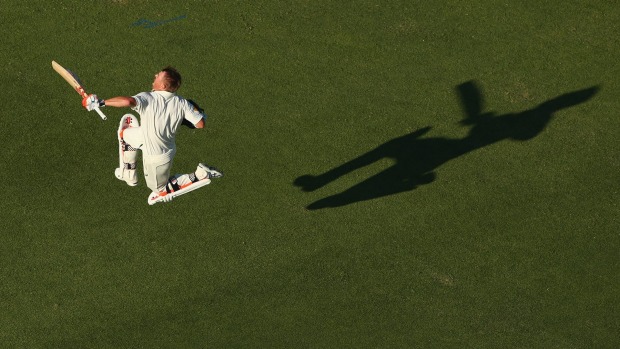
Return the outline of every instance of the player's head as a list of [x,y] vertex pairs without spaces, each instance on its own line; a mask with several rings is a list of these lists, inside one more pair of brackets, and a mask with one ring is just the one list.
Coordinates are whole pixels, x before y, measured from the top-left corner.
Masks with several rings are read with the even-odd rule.
[[164,68],[159,72],[155,76],[153,83],[153,90],[161,90],[171,92],[176,92],[181,84],[181,76],[179,72],[174,68],[169,66]]

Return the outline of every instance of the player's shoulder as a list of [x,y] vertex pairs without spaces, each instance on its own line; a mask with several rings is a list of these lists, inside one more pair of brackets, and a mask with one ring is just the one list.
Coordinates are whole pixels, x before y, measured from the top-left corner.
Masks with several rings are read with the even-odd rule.
[[153,95],[149,92],[141,92],[131,97],[136,101],[136,106],[132,108],[137,111],[146,106],[150,104],[151,104],[154,99]]
[[174,98],[178,101],[176,102],[187,108],[193,109],[193,105],[191,100],[189,99],[184,98],[184,97],[176,94]]
[[186,99],[181,96],[174,94],[169,97],[170,100],[174,100],[180,103],[184,103]]
[[147,99],[152,99],[153,97],[153,92],[149,92],[145,91],[146,92],[141,92],[133,96],[134,98]]
[[184,105],[187,105],[188,103],[187,99],[186,99],[182,96],[178,95],[175,93],[170,93],[165,96],[165,99],[170,101],[174,101],[176,103]]
[[173,98],[177,99],[179,101],[183,102],[187,102],[187,99],[182,96],[183,95],[174,94]]

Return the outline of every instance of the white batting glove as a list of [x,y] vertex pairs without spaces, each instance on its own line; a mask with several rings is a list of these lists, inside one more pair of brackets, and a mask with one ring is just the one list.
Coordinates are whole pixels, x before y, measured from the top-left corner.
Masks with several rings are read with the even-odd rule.
[[91,94],[83,99],[82,102],[83,107],[87,109],[89,111],[105,106],[105,104],[104,100],[98,98],[96,94]]

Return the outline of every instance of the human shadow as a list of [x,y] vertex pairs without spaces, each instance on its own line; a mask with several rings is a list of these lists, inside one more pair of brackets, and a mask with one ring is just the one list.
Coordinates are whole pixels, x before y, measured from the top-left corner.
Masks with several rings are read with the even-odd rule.
[[360,156],[317,176],[304,175],[294,180],[294,185],[307,192],[316,190],[351,172],[385,158],[394,159],[395,163],[390,167],[340,193],[326,197],[308,205],[307,209],[311,210],[342,206],[357,202],[374,199],[412,190],[421,185],[433,182],[436,177],[436,169],[445,163],[462,155],[507,139],[525,141],[532,139],[543,131],[557,111],[583,103],[592,98],[600,89],[596,86],[564,94],[543,103],[532,109],[515,114],[509,114],[496,116],[492,113],[483,113],[483,100],[481,92],[474,81],[469,81],[457,86],[456,90],[460,97],[466,117],[460,123],[472,128],[464,138],[454,139],[439,137],[422,138],[432,127],[426,127],[391,140]]

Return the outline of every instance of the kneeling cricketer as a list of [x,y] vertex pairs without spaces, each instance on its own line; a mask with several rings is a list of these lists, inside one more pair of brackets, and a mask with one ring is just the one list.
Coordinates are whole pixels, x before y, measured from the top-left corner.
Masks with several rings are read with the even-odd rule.
[[173,67],[166,67],[155,75],[151,92],[143,92],[133,96],[120,96],[107,99],[100,99],[94,94],[86,96],[81,103],[89,112],[105,106],[118,107],[128,107],[140,114],[140,120],[132,114],[125,114],[121,119],[118,131],[119,153],[119,167],[115,169],[115,176],[133,187],[139,183],[136,173],[137,149],[142,151],[144,177],[147,185],[153,191],[148,197],[148,203],[152,205],[159,202],[169,202],[175,197],[197,189],[210,183],[212,179],[222,177],[223,173],[219,170],[203,163],[199,163],[194,173],[169,175],[176,151],[175,136],[180,125],[184,124],[190,127],[200,129],[204,128],[206,117],[203,110],[195,103],[175,94],[181,84],[181,75]]

